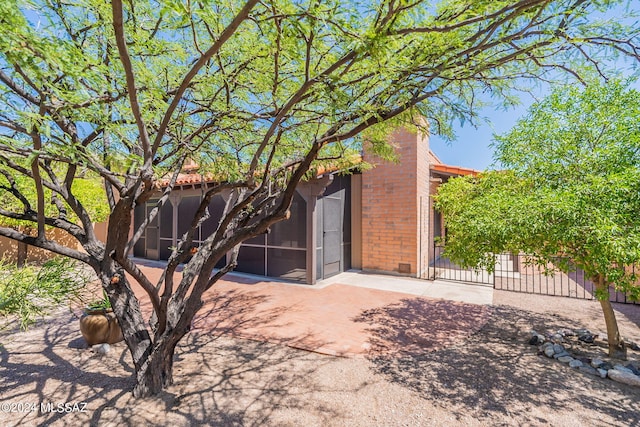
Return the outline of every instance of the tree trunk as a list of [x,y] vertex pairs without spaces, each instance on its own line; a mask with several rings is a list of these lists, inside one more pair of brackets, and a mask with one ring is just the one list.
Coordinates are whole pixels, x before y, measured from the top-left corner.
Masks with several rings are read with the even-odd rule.
[[600,295],[598,296],[604,315],[607,332],[607,336],[609,352],[609,357],[625,360],[627,359],[627,350],[626,345],[620,336],[617,322],[613,308],[610,301],[608,292],[609,284],[605,282],[604,277],[600,275],[595,279],[596,287]]
[[[187,333],[191,322],[197,310],[190,310],[187,315],[178,316],[178,321],[170,328],[160,335],[152,338],[135,295],[122,271],[115,272],[111,269],[107,268],[111,273],[101,273],[102,284],[108,295],[125,340],[133,359],[136,383],[133,390],[134,397],[146,397],[158,394],[173,383],[173,358],[176,345]],[[118,277],[117,282],[112,279]]]
[[134,398],[146,397],[158,394],[173,383],[173,359],[175,346],[160,345],[162,346],[154,346],[153,350],[144,363],[138,368],[136,368],[136,383],[133,390]]
[[22,242],[17,242],[17,262],[16,264],[18,268],[22,268],[25,266],[27,259],[28,250],[28,246],[26,243]]

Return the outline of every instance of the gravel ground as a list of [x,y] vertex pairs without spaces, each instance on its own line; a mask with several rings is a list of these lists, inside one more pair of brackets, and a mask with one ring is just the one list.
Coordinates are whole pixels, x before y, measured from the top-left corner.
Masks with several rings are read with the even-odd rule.
[[[529,329],[534,328],[540,332],[562,328],[588,328],[596,332],[605,329],[598,302],[526,295],[495,291],[491,319],[479,332],[434,352],[427,344],[401,347],[393,354],[376,355],[375,350],[366,357],[340,358],[302,351],[276,344],[240,339],[198,331],[189,335],[177,351],[173,386],[156,399],[134,399],[129,392],[133,385],[131,359],[123,343],[116,344],[106,356],[87,350],[77,328],[77,318],[67,311],[25,332],[4,332],[0,337],[0,426],[37,425],[67,426],[86,425],[115,426],[262,425],[285,426],[411,426],[489,425],[626,426],[640,424],[640,389],[589,376],[538,355],[536,348],[527,344]],[[626,337],[640,343],[640,306],[616,305],[621,332]],[[68,411],[43,413],[30,410],[41,405],[70,403]],[[602,346],[573,349],[589,356],[604,356]],[[396,321],[392,328],[378,327],[381,340],[395,328],[403,328]],[[631,351],[630,358],[639,359],[640,353]]]

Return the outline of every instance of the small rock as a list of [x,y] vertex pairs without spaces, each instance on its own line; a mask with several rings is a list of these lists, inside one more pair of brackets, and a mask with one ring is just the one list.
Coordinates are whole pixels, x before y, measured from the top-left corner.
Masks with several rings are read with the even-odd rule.
[[101,344],[97,344],[92,346],[91,349],[92,351],[97,353],[100,354],[107,354],[110,350],[110,345],[107,343],[103,343]]
[[541,350],[545,350],[547,348],[553,348],[553,343],[548,341],[547,341],[541,345]]
[[553,357],[555,353],[552,346],[548,346],[543,350],[546,357],[552,358]]
[[541,341],[539,336],[537,335],[533,335],[529,340],[529,344],[532,345],[534,345],[543,344],[541,343],[545,341],[543,340]]
[[[579,372],[580,371],[588,374],[597,376],[599,373],[596,369],[590,366],[584,365],[580,366],[578,368]],[[605,373],[605,378],[606,376],[606,371]]]
[[590,363],[593,368],[599,368],[604,362],[603,360],[598,358],[593,358],[595,359],[592,359],[591,363]]
[[606,378],[607,376],[608,371],[606,369],[598,368],[597,371],[599,374],[601,378]]
[[578,341],[579,340],[586,343],[593,343],[595,339],[595,336],[591,334],[584,334],[586,335],[581,335],[578,337]]
[[566,337],[573,336],[575,335],[574,331],[573,331],[569,329],[563,329],[558,332],[562,334],[562,335]]
[[583,362],[574,359],[569,362],[569,366],[572,368],[579,368],[584,366]]
[[635,375],[635,373],[630,369],[625,366],[620,364],[616,364],[613,368],[614,370],[618,370],[624,372],[630,373]]
[[637,364],[635,364],[632,362],[631,362],[626,365],[626,368],[630,370],[636,375],[640,376],[640,370],[637,366]]
[[609,378],[615,381],[629,385],[636,386],[640,387],[640,376],[635,375],[632,373],[615,369],[610,369],[607,374]]
[[557,334],[552,335],[551,340],[555,343],[560,343],[564,342],[563,336],[561,334],[555,333]]
[[606,362],[606,361],[602,363],[599,368],[607,370],[613,369],[613,365],[609,362]]
[[558,354],[562,353],[566,350],[565,349],[562,345],[558,344],[554,344],[553,347],[555,353]]
[[564,351],[562,353],[558,353],[553,356],[555,359],[559,359],[561,357],[571,356],[570,355],[568,352]]
[[576,360],[572,357],[567,355],[568,356],[561,356],[557,358],[558,361],[562,363],[569,363]]

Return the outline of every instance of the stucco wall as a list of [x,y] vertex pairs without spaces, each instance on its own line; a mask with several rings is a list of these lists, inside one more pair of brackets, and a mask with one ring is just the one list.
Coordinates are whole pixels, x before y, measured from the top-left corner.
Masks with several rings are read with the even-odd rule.
[[[17,261],[18,249],[18,245],[16,241],[5,237],[0,236],[0,257],[9,262],[14,263]],[[48,229],[46,232],[47,238],[68,247],[81,250],[81,248],[75,239],[67,233],[58,229]],[[27,250],[27,257],[26,262],[42,262],[56,255],[50,251],[28,245]],[[95,224],[94,229],[97,236],[103,242],[106,237],[107,222]]]

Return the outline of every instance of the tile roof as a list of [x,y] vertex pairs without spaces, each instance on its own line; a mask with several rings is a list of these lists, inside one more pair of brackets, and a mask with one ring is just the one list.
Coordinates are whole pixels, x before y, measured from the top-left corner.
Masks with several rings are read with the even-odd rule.
[[450,175],[477,175],[482,172],[474,169],[466,168],[457,166],[453,166],[442,164],[431,164],[430,166],[431,170],[442,173]]

